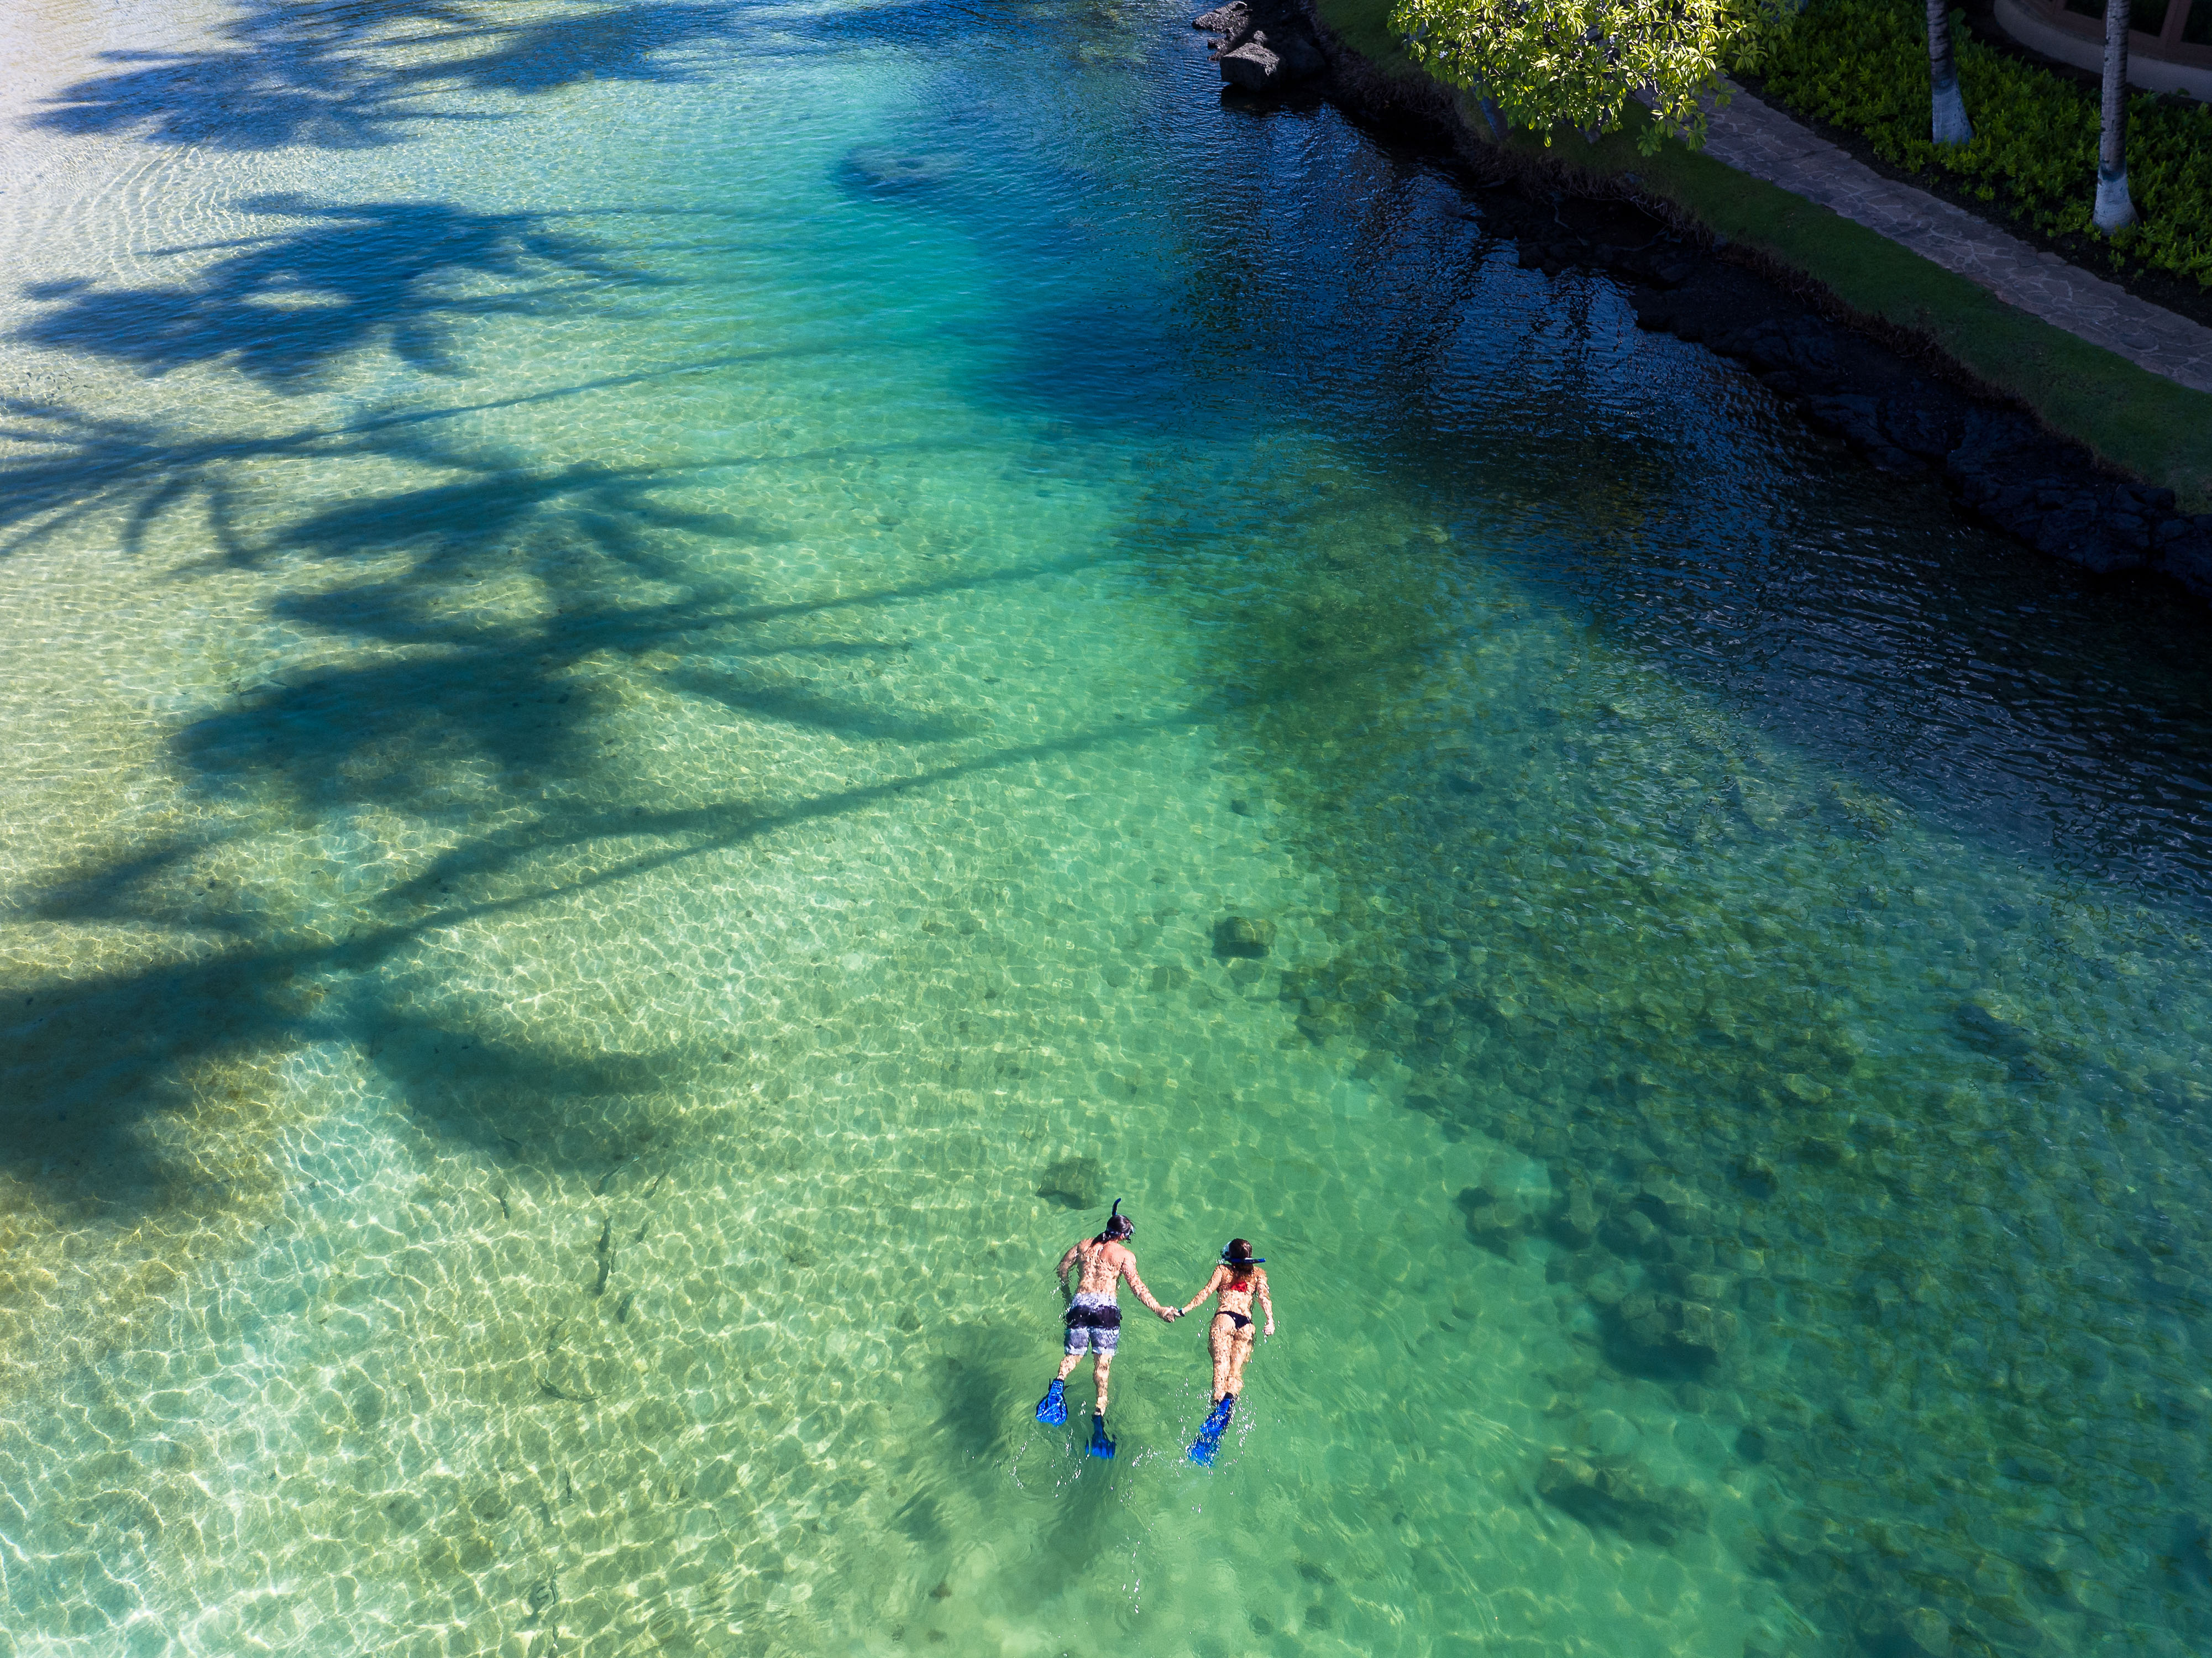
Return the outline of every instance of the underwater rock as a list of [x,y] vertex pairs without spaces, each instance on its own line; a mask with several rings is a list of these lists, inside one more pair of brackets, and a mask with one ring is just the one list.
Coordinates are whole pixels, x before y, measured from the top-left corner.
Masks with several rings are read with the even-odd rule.
[[1583,1454],[1604,1456],[1621,1456],[1628,1453],[1639,1439],[1639,1432],[1632,1423],[1615,1411],[1602,1409],[1591,1412],[1581,1421],[1577,1439],[1589,1448]]
[[1604,1309],[1614,1309],[1632,1292],[1628,1272],[1618,1265],[1610,1265],[1600,1270],[1584,1285],[1584,1292],[1594,1303]]
[[1667,1239],[1666,1254],[1676,1272],[1711,1268],[1715,1264],[1716,1252],[1711,1239],[1702,1236],[1673,1235]]
[[1467,1216],[1469,1236],[1482,1246],[1504,1252],[1527,1230],[1530,1218],[1526,1208],[1516,1195],[1494,1192],[1483,1187],[1464,1187],[1455,1201]]
[[1691,1271],[1680,1273],[1679,1288],[1686,1301],[1716,1303],[1729,1298],[1733,1291],[1733,1284],[1725,1274],[1711,1272]]
[[1969,1047],[1982,1054],[2009,1060],[2033,1053],[2035,1043],[2027,1031],[1999,1015],[1980,1001],[1970,1000],[1960,1003],[1954,1011],[1954,1022],[1962,1041]]
[[1670,1178],[1647,1181],[1643,1188],[1643,1196],[1657,1209],[1657,1218],[1670,1230],[1677,1233],[1705,1230],[1710,1222],[1711,1212],[1703,1194]]
[[1309,998],[1297,1021],[1300,1031],[1316,1046],[1324,1046],[1332,1040],[1348,1037],[1357,1029],[1356,1012],[1352,1008],[1342,1003],[1325,1002]]
[[1419,1042],[1427,1048],[1435,1048],[1448,1043],[1454,1031],[1462,1021],[1462,1015],[1452,1002],[1440,998],[1421,1009],[1416,1018],[1414,1034]]
[[1674,1338],[1682,1345],[1698,1353],[1717,1357],[1732,1345],[1738,1327],[1735,1313],[1700,1303],[1686,1301],[1680,1304]]
[[1276,927],[1273,921],[1230,915],[1216,922],[1212,932],[1214,956],[1224,960],[1234,957],[1261,958],[1267,955],[1276,938]]
[[1920,1606],[1907,1612],[1897,1621],[1896,1637],[1888,1649],[1913,1658],[1944,1658],[1953,1648],[1953,1630],[1949,1619],[1934,1607]]
[[1633,1257],[1656,1254],[1663,1248],[1663,1235],[1650,1216],[1638,1208],[1628,1208],[1614,1212],[1604,1226],[1605,1241],[1619,1254]]
[[1103,1193],[1103,1169],[1100,1160],[1091,1157],[1075,1157],[1057,1161],[1045,1169],[1035,1190],[1038,1196],[1056,1199],[1070,1209],[1085,1210],[1097,1207]]
[[2033,1033],[2009,1020],[1978,999],[1961,1002],[1954,1011],[1954,1028],[1963,1044],[1978,1053],[2003,1062],[2012,1080],[2018,1082],[2040,1081],[2045,1074],[2038,1062],[2039,1045]]
[[1644,1287],[1626,1293],[1611,1309],[1609,1322],[1613,1357],[1632,1370],[1647,1373],[1675,1373],[1701,1370],[1715,1363],[1733,1345],[1740,1327],[1735,1312]]
[[1856,1160],[1858,1151],[1839,1134],[1831,1133],[1809,1136],[1798,1146],[1798,1156],[1807,1162],[1827,1167],[1842,1167]]
[[1539,1495],[1593,1529],[1604,1528],[1662,1546],[1672,1546],[1684,1533],[1702,1528],[1706,1521],[1703,1507],[1688,1493],[1662,1485],[1627,1456],[1585,1457],[1564,1452],[1547,1458],[1536,1482]]
[[1571,1248],[1581,1248],[1592,1242],[1604,1218],[1588,1186],[1573,1185],[1553,1218],[1552,1230],[1557,1238]]
[[848,187],[878,194],[915,191],[943,183],[959,171],[959,162],[948,155],[904,151],[881,146],[862,146],[848,152],[838,169],[840,180]]

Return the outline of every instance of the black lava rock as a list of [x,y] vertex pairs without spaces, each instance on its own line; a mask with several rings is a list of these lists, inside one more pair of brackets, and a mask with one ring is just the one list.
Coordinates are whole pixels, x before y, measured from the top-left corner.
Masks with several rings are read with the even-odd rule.
[[1213,48],[1224,82],[1253,92],[1270,92],[1310,80],[1326,71],[1327,61],[1302,10],[1289,0],[1232,0],[1231,3],[1200,15],[1193,27],[1218,37]]

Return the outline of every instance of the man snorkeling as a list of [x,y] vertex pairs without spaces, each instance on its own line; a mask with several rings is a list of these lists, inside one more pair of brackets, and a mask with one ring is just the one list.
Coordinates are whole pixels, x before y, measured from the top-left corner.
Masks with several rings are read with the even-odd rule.
[[[1124,1241],[1133,1235],[1133,1223],[1119,1213],[1121,1199],[1116,1199],[1103,1232],[1072,1246],[1060,1260],[1056,1273],[1069,1300],[1066,1313],[1065,1355],[1058,1374],[1036,1409],[1036,1420],[1054,1426],[1067,1422],[1065,1383],[1087,1351],[1094,1356],[1097,1406],[1086,1448],[1095,1456],[1111,1459],[1115,1447],[1105,1427],[1110,1370],[1120,1333],[1119,1283],[1125,1277],[1140,1302],[1167,1322],[1180,1315],[1157,1301],[1139,1276],[1133,1255]],[[1080,1271],[1071,1294],[1067,1283],[1070,1270],[1079,1263]]]

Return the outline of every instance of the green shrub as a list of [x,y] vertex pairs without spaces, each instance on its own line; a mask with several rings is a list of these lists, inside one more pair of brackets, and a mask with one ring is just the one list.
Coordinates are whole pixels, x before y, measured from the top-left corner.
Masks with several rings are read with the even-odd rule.
[[[1976,137],[1971,146],[1940,147],[1932,144],[1924,8],[1912,0],[1812,0],[1791,28],[1765,42],[1759,66],[1767,94],[1789,108],[1863,136],[1883,159],[1913,172],[1952,173],[1965,191],[2055,237],[2098,238],[2092,223],[2100,108],[2094,91],[1968,39],[1953,15],[1960,79]],[[2146,265],[2212,288],[2212,107],[2136,94],[2130,98],[2127,161],[2131,192],[2142,223],[2103,245],[2115,268]]]

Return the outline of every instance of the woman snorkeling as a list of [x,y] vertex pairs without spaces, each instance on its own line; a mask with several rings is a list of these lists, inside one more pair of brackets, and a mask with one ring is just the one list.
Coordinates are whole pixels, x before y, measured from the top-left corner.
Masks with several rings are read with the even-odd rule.
[[1266,1321],[1264,1333],[1273,1336],[1274,1324],[1267,1276],[1261,1269],[1264,1259],[1254,1256],[1249,1241],[1235,1237],[1223,1250],[1219,1263],[1202,1290],[1179,1310],[1187,1315],[1218,1292],[1219,1300],[1208,1332],[1215,1404],[1188,1453],[1193,1461],[1210,1466],[1240,1391],[1243,1370],[1254,1346],[1253,1306],[1255,1297]]

